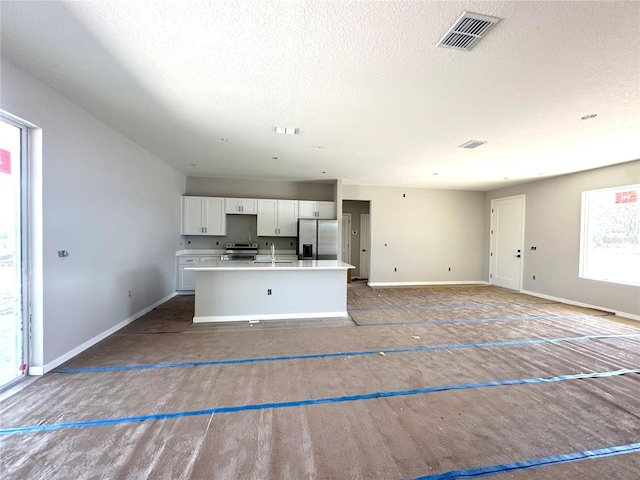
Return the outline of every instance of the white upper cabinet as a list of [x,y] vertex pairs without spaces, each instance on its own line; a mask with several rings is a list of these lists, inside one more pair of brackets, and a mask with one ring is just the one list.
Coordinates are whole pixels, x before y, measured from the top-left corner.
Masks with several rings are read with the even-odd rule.
[[224,198],[210,197],[196,197],[184,196],[182,199],[182,222],[181,235],[197,235],[220,236],[226,235],[226,222]]
[[293,237],[297,236],[298,201],[293,200],[258,199],[257,226],[257,236],[276,236]]
[[336,219],[335,202],[325,201],[298,201],[298,214],[299,218],[331,219]]
[[257,199],[235,198],[225,198],[225,214],[238,214],[257,215],[257,207],[258,201]]

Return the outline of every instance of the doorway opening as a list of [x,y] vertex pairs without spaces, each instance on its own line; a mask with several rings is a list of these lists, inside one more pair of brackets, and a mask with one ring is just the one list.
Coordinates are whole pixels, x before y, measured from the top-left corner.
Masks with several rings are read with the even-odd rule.
[[0,281],[0,389],[9,386],[25,375],[27,359],[28,331],[25,312],[27,287],[26,282],[27,251],[26,246],[26,178],[25,155],[27,142],[26,134],[28,128],[0,115],[0,206]]
[[350,222],[349,240],[350,250],[350,254],[349,258],[343,257],[343,261],[347,262],[356,267],[352,272],[352,278],[362,280],[369,278],[370,262],[370,201],[343,200],[342,205],[343,218],[348,215]]

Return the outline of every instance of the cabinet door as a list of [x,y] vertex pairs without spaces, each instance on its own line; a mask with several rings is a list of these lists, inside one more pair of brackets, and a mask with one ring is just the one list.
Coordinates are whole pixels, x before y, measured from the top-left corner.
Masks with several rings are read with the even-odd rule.
[[225,214],[240,214],[257,215],[257,199],[231,198],[225,198]]
[[318,213],[317,218],[322,219],[336,219],[335,202],[324,201],[316,202],[316,210]]
[[277,208],[278,202],[277,200],[263,199],[258,199],[257,220],[257,236],[277,236]]
[[316,218],[316,201],[298,201],[298,218]]
[[257,213],[257,203],[258,203],[257,199],[241,199],[241,213],[245,214],[256,215]]
[[205,230],[204,235],[215,236],[222,236],[226,235],[226,225],[225,206],[223,198],[203,197],[205,207],[204,208],[205,217],[203,222]]
[[181,235],[202,235],[204,232],[203,217],[203,197],[194,197],[182,196],[182,218]]
[[277,210],[278,232],[277,236],[293,237],[297,236],[298,205],[298,201],[294,200],[278,200]]
[[233,198],[226,198],[225,201],[225,213],[228,214],[234,214],[241,213],[241,199]]
[[195,290],[195,271],[185,269],[189,267],[188,265],[181,265],[179,268],[179,282],[178,290]]
[[178,257],[176,262],[177,268],[176,270],[177,274],[177,286],[176,290],[195,290],[195,271],[187,271],[186,268],[191,267],[199,263],[199,259],[195,257]]

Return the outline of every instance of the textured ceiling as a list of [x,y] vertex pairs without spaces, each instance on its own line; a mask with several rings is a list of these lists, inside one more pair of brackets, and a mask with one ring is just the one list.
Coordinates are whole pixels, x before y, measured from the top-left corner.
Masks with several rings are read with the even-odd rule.
[[[140,1],[2,2],[2,52],[8,59],[187,175],[312,181],[338,178],[354,184],[485,190],[529,180],[640,159],[640,2],[552,1],[412,2],[344,1]],[[503,18],[470,52],[434,47],[464,10]],[[299,135],[277,135],[274,126],[298,127]],[[457,148],[470,139],[488,142],[474,150]],[[598,117],[583,121],[580,116],[593,113]]]

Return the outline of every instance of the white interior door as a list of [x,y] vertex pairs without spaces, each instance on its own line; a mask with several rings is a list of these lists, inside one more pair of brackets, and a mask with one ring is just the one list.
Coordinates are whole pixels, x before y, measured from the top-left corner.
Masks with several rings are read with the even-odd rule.
[[359,278],[369,279],[370,253],[370,214],[361,214],[360,217],[360,268],[360,273]]
[[491,223],[490,284],[521,291],[522,283],[522,273],[524,230],[524,214],[525,196],[520,196],[491,200]]
[[351,261],[351,213],[344,213],[342,216],[342,243],[341,258],[343,262],[350,263]]

